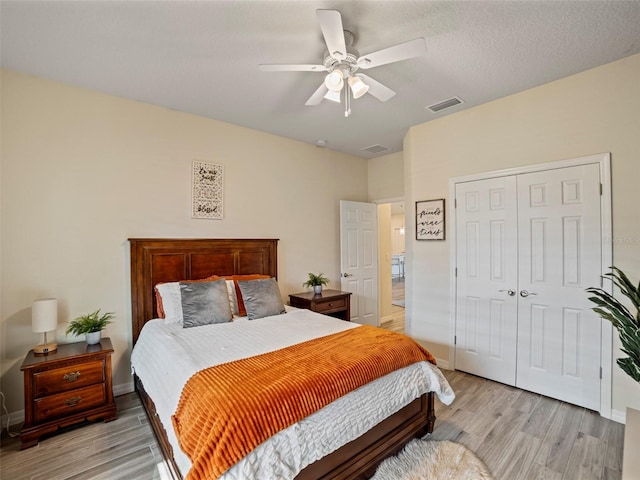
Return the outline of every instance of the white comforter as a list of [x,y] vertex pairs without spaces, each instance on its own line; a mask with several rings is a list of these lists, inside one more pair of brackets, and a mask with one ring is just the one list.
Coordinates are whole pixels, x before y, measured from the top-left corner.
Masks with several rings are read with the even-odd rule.
[[[145,389],[154,401],[158,415],[164,426],[173,449],[175,460],[184,478],[191,465],[190,461],[180,448],[172,427],[171,416],[175,411],[184,385],[193,374],[207,367],[263,353],[360,326],[306,310],[287,308],[289,313],[250,321],[243,318],[228,323],[184,329],[178,324],[165,324],[163,320],[153,320],[146,323],[131,355],[132,369],[142,381]],[[305,467],[361,435],[385,418],[428,391],[434,391],[443,403],[450,404],[454,398],[453,392],[439,370],[429,362],[420,362],[378,379],[335,401],[319,411],[271,437],[224,474],[221,478],[227,480],[265,478],[291,479]]]

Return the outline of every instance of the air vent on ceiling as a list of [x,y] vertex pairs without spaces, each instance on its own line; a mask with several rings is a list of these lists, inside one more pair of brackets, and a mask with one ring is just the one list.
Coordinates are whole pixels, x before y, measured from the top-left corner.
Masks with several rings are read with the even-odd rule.
[[439,112],[443,110],[463,103],[463,101],[458,97],[453,97],[444,101],[425,107],[434,112]]
[[383,152],[389,150],[387,147],[382,146],[378,144],[377,144],[361,149],[364,151],[366,151],[370,153],[375,154]]

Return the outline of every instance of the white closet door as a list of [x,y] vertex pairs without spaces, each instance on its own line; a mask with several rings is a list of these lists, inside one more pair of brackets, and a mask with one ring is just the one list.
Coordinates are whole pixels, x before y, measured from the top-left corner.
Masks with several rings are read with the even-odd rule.
[[517,209],[516,180],[514,176],[456,184],[456,212],[457,292],[455,364],[457,369],[515,386],[516,374],[517,297],[515,296],[517,285]]
[[520,175],[517,180],[518,198],[519,263],[518,302],[518,349],[517,386],[594,410],[600,409],[600,385],[601,319],[591,311],[584,288],[600,285],[601,263],[600,180],[598,164],[587,165]]

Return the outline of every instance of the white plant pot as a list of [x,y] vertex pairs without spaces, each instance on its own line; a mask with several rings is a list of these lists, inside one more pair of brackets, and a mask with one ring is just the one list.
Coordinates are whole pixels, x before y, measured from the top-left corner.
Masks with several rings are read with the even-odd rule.
[[322,285],[315,285],[317,286],[313,286],[314,293],[317,294],[321,294],[322,290]]
[[88,345],[94,345],[100,343],[101,339],[101,331],[97,331],[99,332],[91,332],[86,334],[86,341]]

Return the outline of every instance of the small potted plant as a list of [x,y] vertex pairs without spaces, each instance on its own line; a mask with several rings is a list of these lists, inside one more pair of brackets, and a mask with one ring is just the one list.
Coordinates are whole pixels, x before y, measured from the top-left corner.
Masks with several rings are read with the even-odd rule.
[[99,343],[101,339],[101,332],[108,324],[113,323],[111,320],[116,315],[112,312],[101,314],[99,309],[91,313],[80,316],[69,322],[66,330],[66,334],[72,333],[77,336],[83,335],[83,333],[86,337],[87,344],[92,345]]
[[308,273],[308,280],[302,284],[306,287],[313,287],[314,293],[319,295],[322,291],[322,287],[330,283],[329,279],[325,277],[323,273],[317,275],[312,273]]

